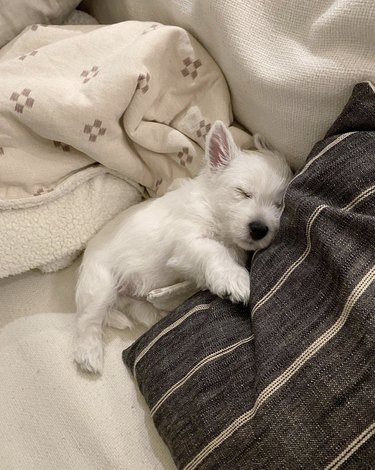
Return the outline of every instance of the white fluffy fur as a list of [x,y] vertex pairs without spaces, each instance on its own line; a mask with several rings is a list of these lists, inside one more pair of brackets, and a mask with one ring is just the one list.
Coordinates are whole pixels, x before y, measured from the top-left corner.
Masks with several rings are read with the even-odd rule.
[[[74,358],[83,369],[92,372],[101,372],[103,365],[103,324],[121,328],[131,327],[134,319],[150,326],[163,314],[143,299],[153,289],[174,284],[187,279],[194,282],[201,289],[207,289],[221,297],[227,297],[233,302],[248,303],[250,292],[249,274],[244,266],[247,251],[265,248],[272,240],[279,225],[280,209],[284,193],[292,172],[281,156],[267,148],[262,138],[257,135],[254,140],[258,151],[239,151],[224,124],[217,121],[207,137],[205,169],[194,179],[185,181],[176,189],[157,199],[149,200],[132,207],[119,215],[102,229],[89,243],[83,259],[76,292],[77,312],[77,331]],[[261,239],[253,239],[249,225],[253,222],[259,222],[268,227],[268,233]]]

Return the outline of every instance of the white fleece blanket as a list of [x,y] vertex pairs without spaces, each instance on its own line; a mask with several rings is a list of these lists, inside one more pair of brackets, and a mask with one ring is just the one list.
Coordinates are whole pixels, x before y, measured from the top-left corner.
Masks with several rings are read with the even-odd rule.
[[[38,267],[49,271],[67,265],[84,247],[88,239],[107,221],[123,209],[141,200],[142,187],[152,196],[163,194],[174,179],[196,175],[201,166],[205,139],[213,120],[220,119],[230,126],[232,119],[229,93],[224,77],[215,62],[196,40],[181,28],[146,22],[126,22],[108,26],[52,26],[32,25],[0,51],[0,278]],[[240,146],[250,147],[251,139],[244,131],[233,128],[234,136]]]

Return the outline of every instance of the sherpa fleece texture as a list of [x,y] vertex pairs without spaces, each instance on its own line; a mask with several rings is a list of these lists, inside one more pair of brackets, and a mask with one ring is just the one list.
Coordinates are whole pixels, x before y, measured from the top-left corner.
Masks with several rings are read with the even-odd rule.
[[[142,197],[140,191],[136,186],[129,183],[108,173],[105,168],[97,166],[86,169],[72,176],[53,191],[24,201],[0,201],[0,243],[1,249],[0,272],[0,278],[19,273],[38,267],[46,271],[54,271],[69,265],[84,247],[86,242],[99,230],[102,225],[122,210],[140,201]],[[13,204],[13,209],[3,210],[8,205]]]

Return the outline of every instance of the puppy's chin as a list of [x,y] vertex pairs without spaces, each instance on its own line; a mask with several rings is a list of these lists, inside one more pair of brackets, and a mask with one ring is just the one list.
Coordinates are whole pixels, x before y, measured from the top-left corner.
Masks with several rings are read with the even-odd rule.
[[237,246],[246,251],[254,251],[257,249],[254,245],[254,243],[250,240],[236,239],[235,242]]
[[235,242],[240,248],[246,251],[255,251],[266,248],[270,245],[274,237],[270,238],[267,237],[266,239],[258,241],[255,241],[247,239],[246,240],[242,239],[236,239]]

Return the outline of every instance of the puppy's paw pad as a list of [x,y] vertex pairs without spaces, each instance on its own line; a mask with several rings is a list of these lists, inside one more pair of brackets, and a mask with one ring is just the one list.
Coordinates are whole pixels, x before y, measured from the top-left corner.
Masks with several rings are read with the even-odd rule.
[[77,364],[79,364],[82,370],[92,373],[97,373],[101,374],[103,369],[103,346],[100,340],[89,338],[87,338],[83,341],[78,340],[74,354],[74,359]]

